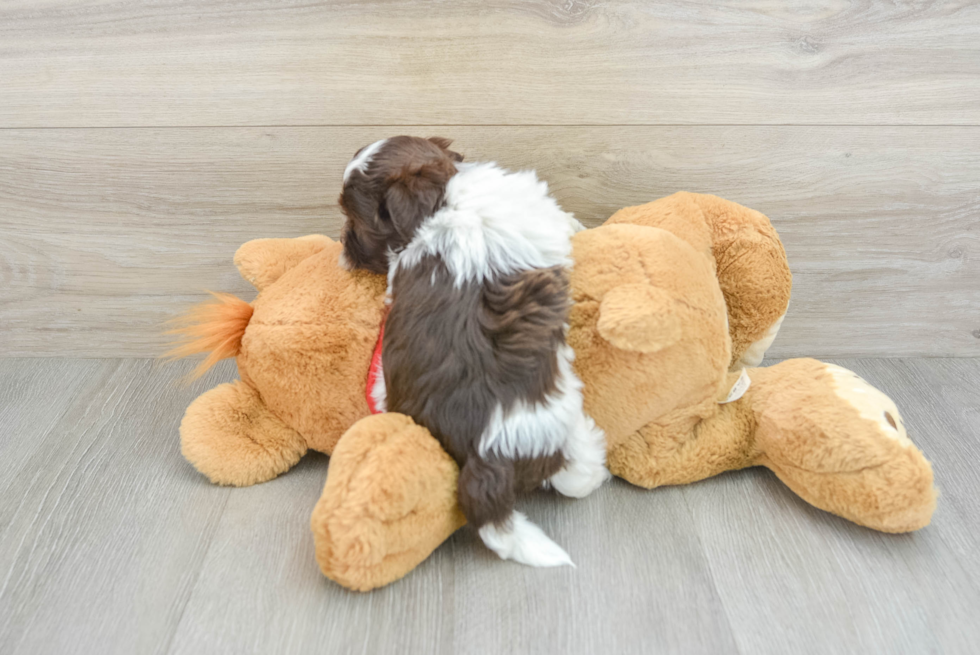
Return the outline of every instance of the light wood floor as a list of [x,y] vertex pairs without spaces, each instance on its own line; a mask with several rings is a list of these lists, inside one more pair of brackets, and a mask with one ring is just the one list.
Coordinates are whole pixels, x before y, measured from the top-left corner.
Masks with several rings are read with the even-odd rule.
[[732,473],[694,485],[647,491],[616,481],[581,502],[541,494],[527,500],[525,510],[575,558],[578,569],[536,570],[495,559],[468,529],[461,530],[406,579],[371,594],[349,593],[318,574],[308,520],[324,480],[329,459],[315,454],[276,481],[240,490],[209,485],[180,456],[176,428],[185,406],[204,389],[235,376],[229,361],[189,389],[176,384],[187,365],[161,367],[148,360],[0,359],[0,562],[0,651],[6,655],[42,653],[201,653],[237,655],[283,653],[711,653],[975,653],[980,634],[980,475],[977,471],[980,359],[837,360],[895,397],[912,437],[933,461],[942,497],[932,525],[912,535],[884,535],[854,525],[804,504],[764,469]]

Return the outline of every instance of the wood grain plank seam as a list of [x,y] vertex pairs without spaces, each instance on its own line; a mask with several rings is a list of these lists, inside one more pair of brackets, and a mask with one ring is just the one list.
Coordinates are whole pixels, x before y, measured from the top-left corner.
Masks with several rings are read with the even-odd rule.
[[[75,400],[66,404],[64,408],[51,423],[51,427],[35,438],[36,444],[43,444],[54,431],[60,426],[62,421],[68,413],[75,409],[79,401],[87,398],[88,387],[80,388],[86,382],[80,381],[73,392],[76,396]],[[108,362],[115,365],[110,365],[101,379],[111,380],[123,365],[126,358],[107,358],[91,357],[85,359]],[[15,471],[6,471],[5,478],[8,485],[13,483],[17,475],[24,469],[20,468]],[[0,360],[25,359],[39,359],[34,357],[0,357]],[[0,597],[2,597],[6,589],[6,580],[0,591]],[[0,492],[6,492],[10,486],[0,486]],[[30,461],[25,461],[24,466],[30,465]],[[66,357],[61,359],[82,359]]]
[[208,537],[208,542],[199,564],[192,583],[181,608],[179,614],[167,639],[166,646],[158,652],[168,654],[173,653],[174,641],[179,631],[187,609],[198,589],[201,577],[206,565],[208,557],[214,543],[231,496],[232,489],[226,489],[220,512],[213,522],[213,526]]
[[727,628],[736,652],[740,655],[743,652],[739,644],[737,636],[734,630],[725,600],[720,593],[715,574],[710,559],[704,546],[701,533],[696,521],[688,498],[689,488],[685,487],[681,489],[681,496],[690,521],[693,535],[697,542],[700,551],[701,559],[707,570],[711,580],[711,584],[717,600],[721,607],[724,615]]

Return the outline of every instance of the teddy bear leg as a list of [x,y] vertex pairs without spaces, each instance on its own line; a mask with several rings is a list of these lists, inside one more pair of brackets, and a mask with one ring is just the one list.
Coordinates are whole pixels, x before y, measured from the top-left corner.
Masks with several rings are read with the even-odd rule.
[[751,420],[746,416],[745,407],[740,401],[723,405],[714,410],[705,409],[703,414],[710,414],[709,418],[681,417],[675,422],[651,423],[611,444],[607,455],[609,468],[613,474],[635,485],[650,489],[662,486],[688,484],[732,470],[742,469],[754,465],[755,452],[749,427]]
[[218,485],[246,486],[270,480],[294,466],[306,452],[307,446],[303,437],[286,425],[265,406],[257,391],[240,381],[220,385],[198,397],[188,408],[180,425],[181,447],[184,457],[200,472]]
[[317,560],[324,575],[350,589],[365,591],[389,584],[410,572],[466,521],[457,503],[458,466],[427,430],[402,414],[388,413],[366,417],[354,424],[341,438],[332,454],[325,486],[311,517],[311,528],[314,534]]
[[604,433],[594,422],[592,418],[582,413],[576,422],[576,426],[565,447],[564,454],[566,461],[565,466],[548,481],[558,492],[568,497],[583,498],[603,484],[611,475],[606,466],[606,442]]
[[756,444],[762,453],[759,462],[773,470],[790,488],[810,504],[867,527],[886,532],[907,532],[924,527],[930,522],[937,498],[931,465],[909,437],[897,408],[890,398],[849,370],[810,359],[785,361],[773,367],[750,370],[755,390],[754,411],[758,421]]

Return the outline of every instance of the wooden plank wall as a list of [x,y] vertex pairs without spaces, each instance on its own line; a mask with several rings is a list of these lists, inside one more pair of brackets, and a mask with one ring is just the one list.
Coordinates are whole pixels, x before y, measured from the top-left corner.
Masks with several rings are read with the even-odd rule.
[[593,226],[622,206],[640,203],[681,189],[719,194],[769,214],[784,240],[795,276],[794,299],[782,333],[771,352],[778,356],[980,356],[980,3],[820,2],[795,5],[663,1],[357,2],[174,0],[8,0],[0,6],[0,356],[150,356],[161,352],[160,324],[211,289],[251,294],[230,263],[235,248],[248,238],[339,232],[336,202],[343,165],[359,146],[392,133],[449,136],[470,159],[491,158],[513,167],[537,168],[564,206]]

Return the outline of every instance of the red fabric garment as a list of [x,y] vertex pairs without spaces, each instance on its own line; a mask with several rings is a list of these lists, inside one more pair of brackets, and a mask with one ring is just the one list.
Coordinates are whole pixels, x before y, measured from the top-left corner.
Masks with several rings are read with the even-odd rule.
[[372,355],[371,361],[367,378],[366,389],[365,393],[368,406],[371,414],[377,414],[382,412],[376,405],[372,395],[372,390],[379,375],[383,375],[382,366],[382,349],[384,333],[385,320],[386,316],[382,320],[381,327],[376,345]]

